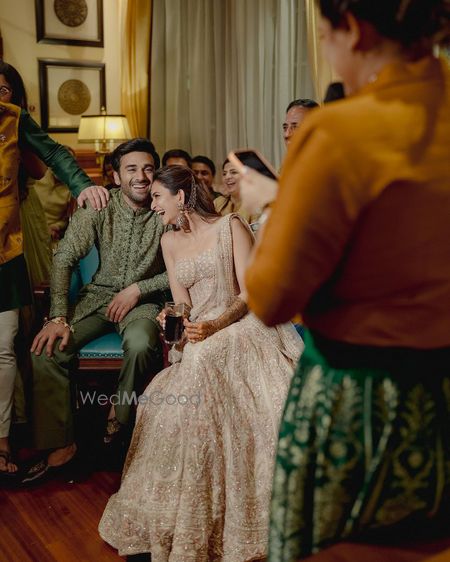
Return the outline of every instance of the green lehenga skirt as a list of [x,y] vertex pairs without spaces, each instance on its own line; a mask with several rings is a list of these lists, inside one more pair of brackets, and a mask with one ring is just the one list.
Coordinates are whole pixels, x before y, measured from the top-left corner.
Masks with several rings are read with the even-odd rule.
[[422,515],[425,522],[449,501],[450,475],[450,350],[442,350],[442,354],[428,355],[433,358],[425,372],[426,353],[409,353],[398,354],[393,368],[371,368],[360,366],[352,368],[332,367],[319,350],[310,333],[305,333],[305,349],[291,386],[281,427],[274,477],[269,552],[269,562],[290,562],[309,555],[337,541],[355,537],[366,531],[404,521],[411,515]]

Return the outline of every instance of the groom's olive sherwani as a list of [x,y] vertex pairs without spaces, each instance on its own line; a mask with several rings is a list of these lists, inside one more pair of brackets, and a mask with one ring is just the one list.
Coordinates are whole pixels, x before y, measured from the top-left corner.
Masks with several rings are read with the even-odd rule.
[[[45,351],[39,356],[33,355],[34,377],[34,431],[36,448],[43,449],[63,447],[73,442],[74,436],[72,407],[73,399],[69,375],[79,348],[101,335],[116,330],[121,334],[124,358],[119,378],[117,392],[120,401],[115,407],[116,416],[123,425],[128,421],[131,406],[125,395],[131,396],[138,382],[151,371],[155,372],[160,367],[161,359],[159,341],[159,329],[155,319],[165,299],[169,285],[161,250],[160,241],[164,228],[158,216],[149,208],[134,210],[124,200],[121,190],[111,190],[111,198],[106,208],[98,212],[91,208],[81,209],[76,212],[54,257],[51,282],[51,304],[50,317],[68,316],[73,326],[73,333],[66,349],[61,352],[56,343],[52,357],[47,357]],[[91,282],[81,290],[73,311],[69,308],[69,289],[72,272],[78,263],[90,250],[95,243],[99,254],[99,267]],[[139,303],[128,313],[120,324],[113,324],[105,315],[106,308],[117,293],[135,283],[139,286],[141,294]]]
[[[75,324],[90,314],[108,304],[116,294],[133,283],[137,283],[141,292],[141,303],[130,311],[120,324],[120,332],[131,322],[139,318],[154,319],[159,311],[160,291],[168,290],[168,279],[160,245],[160,240],[164,230],[161,220],[149,207],[134,211],[125,201],[119,188],[111,191],[111,199],[106,208],[96,212],[92,207],[78,210],[74,215],[63,239],[60,243],[53,260],[51,282],[51,304],[50,317],[71,315],[71,322]],[[69,314],[68,294],[72,269],[90,250],[95,243],[100,257],[99,267],[91,282],[83,288],[73,313]]]

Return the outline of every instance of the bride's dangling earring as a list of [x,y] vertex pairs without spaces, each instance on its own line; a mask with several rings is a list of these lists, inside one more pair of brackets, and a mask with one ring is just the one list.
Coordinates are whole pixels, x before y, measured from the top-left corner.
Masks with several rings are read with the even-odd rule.
[[191,232],[190,227],[189,219],[188,218],[184,207],[186,207],[181,203],[179,203],[178,205],[179,211],[179,213],[176,220],[176,228],[181,229],[185,232]]
[[195,179],[193,176],[191,186],[191,192],[187,204],[179,203],[178,204],[179,213],[176,220],[176,227],[188,233],[191,232],[189,218],[188,220],[188,215],[194,210],[196,202],[196,195],[197,197]]

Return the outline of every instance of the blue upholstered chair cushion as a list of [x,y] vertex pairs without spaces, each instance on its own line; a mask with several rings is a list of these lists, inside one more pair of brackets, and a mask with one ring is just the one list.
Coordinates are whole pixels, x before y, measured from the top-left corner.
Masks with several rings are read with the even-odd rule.
[[78,294],[82,287],[90,282],[98,267],[99,261],[97,248],[93,246],[87,255],[83,258],[80,261],[74,269],[72,273],[69,290],[69,302],[72,304],[76,302]]
[[[121,338],[118,333],[114,332],[102,336],[88,343],[80,350],[79,355],[80,359],[119,359],[123,357],[122,342]],[[69,300],[74,303],[78,294],[82,287],[90,282],[98,267],[99,259],[97,248],[93,246],[89,253],[81,260],[78,265],[72,273],[71,284],[69,294]]]
[[118,359],[123,357],[123,351],[121,346],[122,342],[118,333],[114,332],[115,333],[106,334],[88,343],[80,351],[78,356],[82,359],[101,359],[105,358],[112,359]]
[[93,276],[98,269],[99,261],[99,257],[97,248],[94,245],[89,252],[79,263],[79,269],[81,281],[83,286],[91,282]]

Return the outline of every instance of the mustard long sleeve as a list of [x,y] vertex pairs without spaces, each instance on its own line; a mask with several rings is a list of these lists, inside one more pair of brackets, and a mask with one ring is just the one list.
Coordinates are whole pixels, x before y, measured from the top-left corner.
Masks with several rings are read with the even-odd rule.
[[431,56],[411,63],[396,63],[383,68],[377,79],[352,97],[311,112],[292,142],[281,175],[279,193],[254,260],[247,273],[246,280],[250,308],[269,325],[285,321],[300,313],[309,328],[328,338],[355,344],[429,349],[450,346],[450,160],[447,155],[450,139],[450,72],[446,63]]

